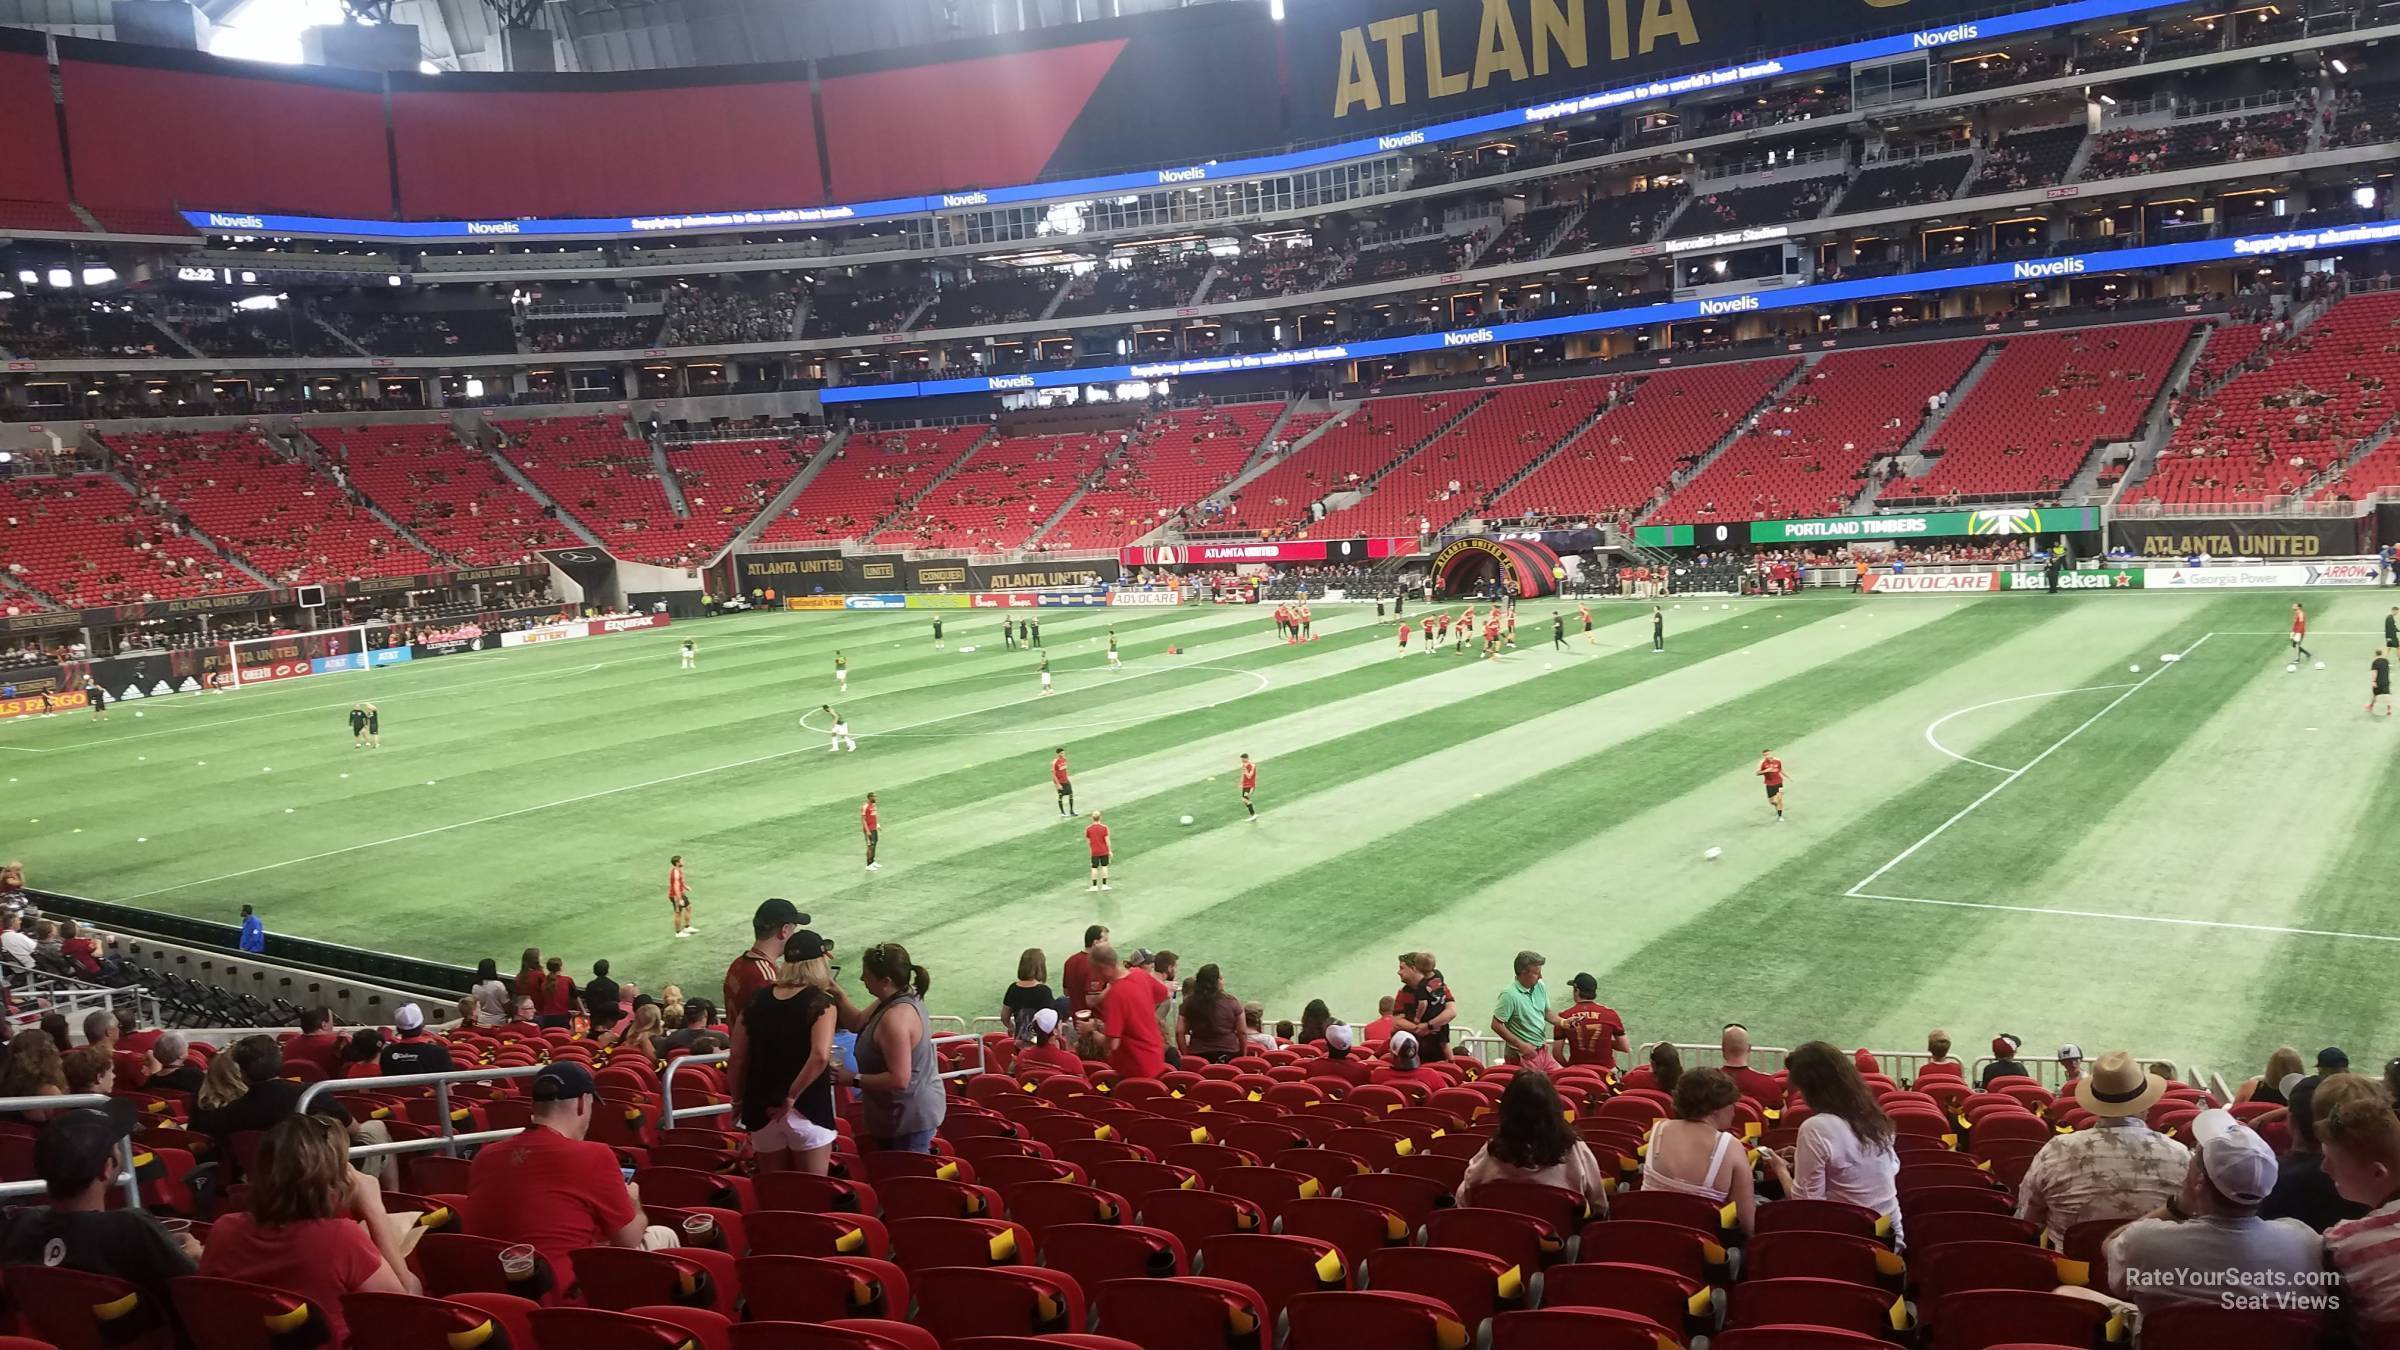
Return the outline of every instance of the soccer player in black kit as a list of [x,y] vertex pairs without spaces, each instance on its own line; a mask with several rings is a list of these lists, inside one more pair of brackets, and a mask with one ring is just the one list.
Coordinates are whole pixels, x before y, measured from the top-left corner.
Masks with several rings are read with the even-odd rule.
[[1664,652],[1664,620],[1662,607],[1654,605],[1653,614],[1653,652]]
[[353,735],[353,748],[364,748],[364,737],[367,719],[363,703],[353,704],[348,716],[349,725]]
[[2393,715],[2389,702],[2391,695],[2391,669],[2387,649],[2379,648],[2371,663],[2372,682],[2370,698],[2365,708],[2372,716],[2379,702],[2384,704],[2383,712],[2386,717]]
[[1561,650],[1565,649],[1565,629],[1563,617],[1557,610],[1553,612],[1553,649]]
[[939,618],[932,620],[932,631],[933,643],[937,650],[943,650],[943,621]]

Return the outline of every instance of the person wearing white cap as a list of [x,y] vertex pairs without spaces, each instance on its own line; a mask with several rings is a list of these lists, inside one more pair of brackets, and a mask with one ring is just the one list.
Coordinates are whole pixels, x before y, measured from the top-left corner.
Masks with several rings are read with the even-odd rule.
[[2074,1101],[2098,1119],[2094,1127],[2050,1138],[2035,1156],[2019,1188],[2017,1216],[2043,1225],[2056,1245],[2063,1247],[2066,1234],[2079,1223],[2099,1219],[2131,1219],[2160,1208],[2179,1192],[2191,1153],[2185,1145],[2150,1128],[2144,1115],[2166,1093],[2165,1081],[2147,1072],[2127,1051],[2111,1051],[2100,1057],[2074,1090]]
[[1322,1036],[1326,1049],[1325,1055],[1311,1067],[1312,1074],[1342,1078],[1355,1085],[1364,1084],[1370,1080],[1376,1066],[1370,1057],[1355,1052],[1357,1037],[1353,1027],[1339,1020],[1326,1023]]
[[2277,1158],[2264,1139],[2223,1109],[2203,1111],[2191,1124],[2196,1146],[2177,1192],[2159,1212],[2120,1229],[2105,1243],[2107,1288],[2146,1312],[2177,1303],[2218,1305],[2227,1297],[2292,1298],[2302,1308],[2310,1296],[2323,1297],[2324,1244],[2316,1233],[2299,1220],[2259,1218],[2259,1206],[2273,1190],[2278,1174]]
[[1391,1064],[1375,1071],[1371,1081],[1378,1084],[1414,1084],[1429,1093],[1453,1086],[1455,1082],[1441,1071],[1424,1064],[1421,1058],[1421,1046],[1417,1036],[1407,1031],[1396,1031],[1387,1047]]
[[384,1075],[401,1075],[451,1071],[456,1067],[446,1045],[427,1035],[424,1015],[416,1003],[405,1003],[393,1012],[393,1027],[397,1035],[385,1041],[380,1052],[379,1067]]
[[1057,1035],[1060,1021],[1056,1007],[1047,1007],[1036,1010],[1030,1020],[1033,1039],[1017,1053],[1013,1066],[1020,1075],[1032,1069],[1052,1070],[1080,1077],[1086,1074],[1086,1065],[1075,1052],[1060,1043]]

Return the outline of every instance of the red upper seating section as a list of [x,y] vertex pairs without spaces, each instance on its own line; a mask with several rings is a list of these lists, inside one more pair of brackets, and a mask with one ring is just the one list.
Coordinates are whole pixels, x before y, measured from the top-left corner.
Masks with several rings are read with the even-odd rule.
[[[2291,495],[2353,451],[2394,413],[2394,396],[2388,386],[2400,379],[2400,292],[2376,292],[2342,299],[2298,336],[2264,351],[2261,364],[2228,380],[2213,396],[2181,410],[2181,422],[2152,472],[2127,493],[2124,504],[2260,503]],[[2363,464],[2353,468],[2339,489],[2356,497],[2371,489],[2385,470]]]
[[612,552],[641,560],[691,562],[691,558],[657,473],[648,441],[631,436],[619,416],[603,416],[494,422],[507,440],[500,451],[563,511],[575,517]]
[[1609,515],[1643,509],[1668,487],[1674,474],[1700,458],[1795,368],[1795,358],[1671,368],[1636,382],[1616,407],[1494,504],[1493,514],[1510,518],[1531,515]]
[[115,479],[97,474],[50,478],[21,478],[0,483],[0,556],[10,577],[70,607],[87,607],[203,594],[251,585],[210,549],[179,534],[169,522],[148,511]]
[[1656,518],[1671,522],[1774,519],[1843,514],[1861,490],[1860,474],[1874,459],[1897,452],[1923,423],[1929,396],[1955,386],[1986,345],[1979,340],[1846,351],[1829,354],[1745,434],[1664,505]]
[[945,481],[875,535],[874,543],[897,547],[995,551],[1023,546],[1119,445],[1119,434],[1010,437],[984,443]]
[[1392,537],[1434,532],[1482,505],[1498,487],[1603,407],[1615,382],[1607,378],[1542,382],[1505,388],[1385,476],[1372,493],[1355,505],[1331,514],[1315,528],[1326,537]]
[[1922,476],[1893,484],[1881,494],[1884,503],[1945,499],[2035,499],[2053,496],[2072,480],[2098,444],[2133,439],[2145,413],[2168,376],[2193,325],[2186,320],[2022,336],[2011,340],[1968,395],[1954,406],[1926,449],[1940,457]]
[[984,427],[965,427],[935,430],[853,432],[791,505],[762,532],[759,542],[787,544],[822,543],[862,537],[916,495],[987,433]]
[[2266,337],[2268,325],[2261,323],[2223,324],[2210,330],[2206,343],[2191,370],[2187,388],[2194,391],[2203,390],[2257,354]]
[[581,542],[506,475],[483,451],[463,444],[446,424],[405,424],[310,427],[306,433],[348,472],[355,486],[434,549],[467,565],[495,565],[525,560],[538,550]]
[[1100,471],[1097,482],[1042,539],[1045,546],[1058,549],[1119,547],[1154,529],[1179,510],[1202,500],[1231,480],[1247,462],[1283,409],[1277,402],[1220,407],[1180,408],[1142,424],[1129,451]]
[[1222,526],[1270,534],[1281,533],[1306,524],[1310,505],[1331,492],[1349,487],[1416,447],[1486,396],[1481,390],[1371,398],[1351,412],[1350,416],[1243,487]]
[[721,548],[806,466],[825,443],[825,438],[809,436],[706,442],[667,447],[667,461],[682,489],[690,517],[674,522],[683,545],[712,553]]
[[112,444],[130,478],[217,542],[280,585],[314,582],[337,585],[349,577],[407,575],[432,570],[439,562],[392,531],[370,511],[354,503],[345,487],[303,460],[295,459],[255,431],[150,433],[119,438]]

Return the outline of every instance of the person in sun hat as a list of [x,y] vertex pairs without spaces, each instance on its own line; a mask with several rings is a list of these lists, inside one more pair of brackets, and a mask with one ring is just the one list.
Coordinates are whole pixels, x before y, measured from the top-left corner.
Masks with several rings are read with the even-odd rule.
[[2020,1185],[2017,1216],[2043,1225],[2055,1244],[2077,1224],[2092,1219],[2129,1219],[2159,1208],[2179,1192],[2191,1153],[2185,1145],[2150,1128],[2144,1115],[2166,1093],[2165,1081],[2149,1073],[2126,1051],[2111,1051],[2101,1056],[2075,1088],[2074,1101],[2096,1118],[2095,1127],[2053,1137],[2037,1152]]
[[2147,1313],[2176,1303],[2216,1306],[2227,1296],[2274,1296],[2280,1290],[2297,1295],[2315,1286],[2325,1263],[2324,1241],[2298,1219],[2264,1219],[2258,1209],[2275,1188],[2279,1164],[2273,1151],[2259,1135],[2223,1109],[2203,1111],[2191,1124],[2195,1146],[2178,1191],[2160,1211],[2117,1230],[2105,1244],[2105,1285],[2111,1292]]
[[1988,1091],[1991,1083],[1998,1078],[2013,1076],[2030,1076],[2026,1067],[2015,1058],[2022,1041],[2016,1036],[2004,1033],[1993,1038],[1991,1045],[1992,1062],[1987,1064],[1980,1077],[1978,1087]]

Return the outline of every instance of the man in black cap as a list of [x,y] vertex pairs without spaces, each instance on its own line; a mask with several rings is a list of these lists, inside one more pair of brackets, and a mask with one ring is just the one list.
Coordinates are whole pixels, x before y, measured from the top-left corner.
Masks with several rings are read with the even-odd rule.
[[771,898],[762,902],[754,913],[754,943],[730,964],[724,979],[722,1005],[730,1027],[758,990],[774,985],[785,945],[794,933],[810,924],[810,917],[784,898]]
[[172,1318],[169,1281],[196,1273],[201,1247],[188,1235],[170,1235],[147,1210],[108,1208],[109,1192],[117,1173],[118,1144],[130,1134],[135,1116],[129,1104],[119,1102],[104,1110],[87,1108],[60,1113],[45,1125],[34,1146],[34,1170],[45,1185],[49,1204],[15,1210],[0,1228],[0,1265],[44,1264],[117,1278],[134,1285],[151,1304]]
[[529,1081],[531,1125],[513,1137],[484,1147],[473,1160],[462,1224],[467,1233],[507,1243],[532,1245],[549,1264],[561,1291],[573,1289],[574,1279],[568,1254],[579,1248],[602,1245],[637,1248],[675,1245],[670,1232],[652,1232],[635,1186],[625,1179],[612,1148],[586,1138],[596,1110],[603,1109],[590,1071],[572,1060],[550,1063]]

